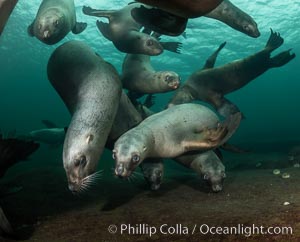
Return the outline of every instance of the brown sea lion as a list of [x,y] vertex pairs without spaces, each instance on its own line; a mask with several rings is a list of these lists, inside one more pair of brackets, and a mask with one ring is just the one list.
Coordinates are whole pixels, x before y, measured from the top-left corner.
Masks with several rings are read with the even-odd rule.
[[76,22],[76,15],[75,11],[74,0],[43,0],[40,6],[35,19],[32,24],[28,28],[28,32],[30,36],[34,36],[43,42],[49,45],[55,44],[61,40],[71,31],[75,34],[79,34],[86,28],[87,24],[83,23]]
[[142,25],[138,23],[132,18],[131,13],[131,9],[142,6],[138,3],[132,3],[119,10],[99,10],[84,6],[82,10],[84,14],[92,16],[100,17],[104,17],[109,19],[109,23],[105,23],[101,21],[97,21],[96,23],[99,30],[103,35],[104,37],[113,42],[114,45],[119,51],[127,53],[136,54],[142,54],[154,56],[162,53],[164,49],[169,50],[175,52],[177,51],[176,45],[172,45],[164,44],[160,43],[156,38],[146,33],[140,32]]
[[0,0],[0,37],[2,33],[9,17],[11,14],[14,8],[18,1],[19,0]]
[[72,116],[71,122],[67,130],[63,150],[63,160],[65,169],[69,184],[69,189],[74,192],[80,191],[86,187],[94,177],[99,159],[102,153],[116,115],[120,100],[121,92],[121,83],[118,73],[112,65],[106,62],[89,47],[81,41],[69,41],[56,49],[52,54],[49,60],[47,70],[49,80],[64,102]]
[[126,177],[130,176],[132,172],[144,159],[149,157],[166,158],[176,157],[186,152],[194,150],[204,150],[211,149],[223,144],[236,130],[240,122],[240,114],[233,115],[221,125],[217,116],[211,109],[199,104],[181,104],[173,107],[148,117],[137,126],[131,129],[120,137],[114,145],[113,156],[116,161],[115,174],[121,177]]
[[222,163],[220,159],[214,151],[210,150],[211,151],[192,153],[194,154],[184,154],[181,156],[174,158],[175,161],[182,164],[187,167],[191,168],[205,180],[206,180],[211,187],[212,191],[217,192],[221,191],[223,188],[223,181],[226,176],[225,171],[225,167]]
[[202,16],[210,12],[218,6],[223,0],[184,0],[186,1],[178,0],[159,0],[161,1],[153,0],[137,0],[137,2],[141,2],[148,5],[153,6],[166,11],[173,14],[177,16],[180,16],[184,18],[194,18]]
[[[2,178],[6,172],[11,166],[15,165],[18,161],[25,160],[33,153],[39,148],[39,144],[32,141],[27,141],[19,139],[13,138],[3,138],[0,133],[0,178]],[[13,230],[1,207],[0,208],[0,234],[12,234]]]
[[142,94],[146,94],[161,93],[172,91],[178,88],[180,84],[180,78],[178,74],[172,71],[155,71],[151,64],[150,60],[150,56],[146,55],[127,54],[123,62],[121,80],[123,84],[123,87],[131,91],[137,92]]
[[216,68],[202,69],[193,73],[181,87],[176,92],[169,103],[169,107],[179,104],[191,102],[195,100],[200,100],[208,102],[216,108],[220,114],[226,117],[233,113],[239,112],[237,106],[232,103],[223,96],[241,88],[269,69],[282,66],[286,64],[295,57],[295,54],[291,54],[289,50],[280,53],[273,57],[270,57],[271,52],[281,46],[283,42],[283,38],[279,34],[271,30],[271,35],[264,49],[246,58],[238,60]]

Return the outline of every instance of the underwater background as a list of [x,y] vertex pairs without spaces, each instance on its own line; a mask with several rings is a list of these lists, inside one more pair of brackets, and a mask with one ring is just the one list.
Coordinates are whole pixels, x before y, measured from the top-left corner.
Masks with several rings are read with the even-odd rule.
[[[239,107],[246,117],[230,141],[232,143],[263,152],[284,152],[271,157],[263,156],[270,163],[274,156],[277,161],[286,159],[285,153],[292,144],[300,144],[300,115],[299,111],[300,97],[300,62],[299,58],[300,48],[300,0],[256,0],[250,1],[230,0],[237,6],[252,16],[257,23],[261,36],[255,39],[245,35],[216,20],[203,17],[189,20],[185,37],[162,37],[163,41],[178,41],[184,44],[180,55],[166,51],[161,55],[150,57],[155,70],[169,70],[177,72],[183,81],[193,72],[203,66],[205,61],[218,46],[226,40],[226,45],[219,55],[216,64],[218,66],[254,54],[265,46],[270,34],[270,28],[280,33],[285,43],[271,55],[292,48],[297,57],[282,67],[269,70],[244,87],[226,96]],[[48,119],[63,127],[68,125],[71,118],[64,104],[47,79],[46,69],[48,60],[52,52],[63,43],[69,40],[83,40],[107,61],[114,65],[120,74],[125,53],[118,52],[109,40],[105,39],[98,30],[95,23],[97,18],[83,15],[82,6],[87,5],[97,9],[119,9],[132,1],[102,0],[75,0],[77,21],[89,23],[87,29],[79,35],[68,34],[61,42],[50,47],[27,35],[27,28],[34,19],[41,1],[37,0],[20,0],[8,22],[0,40],[0,129],[4,134],[15,130],[17,134],[25,134],[33,130],[44,128],[41,120]],[[32,156],[32,162],[19,164],[8,173],[8,179],[30,167],[34,170],[30,172],[17,177],[22,180],[30,174],[42,174],[44,178],[35,176],[25,191],[32,192],[24,201],[19,200],[10,207],[5,203],[8,215],[17,217],[12,222],[20,226],[27,221],[20,214],[30,214],[31,208],[25,212],[20,208],[16,211],[12,208],[23,202],[38,207],[40,196],[35,203],[33,197],[43,192],[50,194],[48,198],[43,194],[44,203],[37,216],[33,216],[32,223],[37,222],[36,217],[53,215],[72,207],[81,209],[88,204],[96,204],[96,197],[119,199],[119,194],[110,194],[111,189],[122,189],[129,194],[140,193],[146,187],[133,188],[133,185],[113,178],[110,169],[113,165],[110,152],[105,152],[99,164],[106,169],[107,180],[102,182],[95,193],[82,200],[76,201],[67,189],[67,184],[61,159],[62,147],[52,149],[42,144],[41,149]],[[294,201],[299,201],[299,179],[286,186],[279,180],[273,181],[270,173],[267,177],[278,189],[269,192],[274,199],[282,190],[293,195]],[[256,177],[257,187],[264,184],[264,172],[258,171],[256,175],[245,173],[243,178],[235,177],[234,184],[227,184],[227,191],[237,191],[242,180],[247,184],[253,182],[252,177]],[[184,200],[183,194],[191,192],[196,194],[200,191],[182,188],[178,192],[169,183],[162,192],[170,189],[169,197],[163,198],[165,194],[160,197],[161,201],[176,200],[176,194],[181,193],[180,203],[172,205],[173,210],[179,208]],[[155,111],[162,111],[173,93],[156,94]],[[250,158],[242,158],[226,153],[227,157],[238,162],[254,160],[261,162],[261,156],[249,155]],[[181,168],[183,176],[190,171],[171,163],[174,168],[166,172],[178,175]],[[217,196],[205,202],[204,211],[213,202],[219,207],[223,206]],[[39,233],[36,241],[85,241],[80,239],[43,240],[43,233]],[[267,189],[261,187],[257,193],[254,187],[246,187],[248,196],[252,191],[258,196]],[[155,219],[150,202],[145,201],[149,211],[147,215]],[[109,214],[100,214],[105,218],[102,223],[108,225],[110,220]],[[131,207],[145,200],[139,194]],[[195,221],[183,213],[181,222]],[[126,218],[132,216],[123,211],[115,211]],[[242,211],[238,204],[230,205],[238,211]],[[67,218],[83,220],[79,215],[71,216]],[[251,215],[259,217],[263,213],[258,208],[258,212]],[[53,198],[55,206],[62,205],[56,211],[52,206]],[[57,229],[54,223],[48,227],[53,231]],[[263,211],[272,216],[277,211]],[[163,214],[171,212],[162,209],[158,213]],[[122,202],[113,204],[112,208],[117,208]],[[299,230],[300,219],[298,215],[296,221]],[[247,199],[245,195],[237,198],[237,201],[243,203],[238,198]],[[98,201],[97,209],[105,205]],[[256,197],[249,204],[255,206]],[[293,212],[299,212],[299,203]],[[91,219],[89,214],[90,221],[98,222],[98,218]],[[143,216],[136,221],[143,223]],[[170,219],[166,216],[158,222]],[[226,220],[225,214],[219,221]],[[252,222],[250,214],[247,222]],[[256,203],[263,206],[263,201]],[[233,166],[227,163],[226,168]],[[185,207],[189,207],[191,203],[187,203]],[[294,174],[299,176],[299,170]],[[38,171],[42,167],[44,172]],[[57,177],[57,184],[53,181]],[[109,241],[123,241],[118,239]],[[48,181],[41,182],[42,178]],[[199,199],[205,196],[200,194]],[[90,214],[96,211],[91,209]],[[271,165],[267,168],[275,168]],[[154,198],[150,196],[150,201]]]

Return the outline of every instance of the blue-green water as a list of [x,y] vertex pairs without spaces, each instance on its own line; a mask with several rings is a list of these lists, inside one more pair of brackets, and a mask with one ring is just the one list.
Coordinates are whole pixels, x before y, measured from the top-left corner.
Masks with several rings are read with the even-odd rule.
[[[299,141],[300,105],[300,63],[299,59],[300,47],[300,1],[261,0],[253,1],[232,0],[232,2],[250,14],[258,24],[261,34],[257,39],[250,38],[213,19],[201,18],[189,20],[187,31],[187,39],[180,37],[163,37],[163,40],[175,40],[183,43],[182,55],[166,52],[159,56],[152,58],[152,64],[158,70],[171,70],[180,74],[183,81],[193,72],[202,67],[206,59],[222,42],[227,41],[227,45],[219,55],[216,65],[221,65],[252,54],[263,48],[270,34],[270,27],[279,32],[285,40],[284,44],[272,54],[292,48],[297,57],[285,66],[279,68],[271,69],[243,88],[226,96],[237,105],[246,117],[232,139],[232,143],[244,144],[274,153],[268,158],[268,154],[262,157],[268,162],[284,160],[285,154],[277,154],[279,147],[271,144],[286,144],[285,152],[291,141]],[[84,41],[105,59],[115,66],[120,73],[124,54],[117,51],[112,44],[99,33],[95,25],[96,18],[84,16],[81,11],[82,5],[89,5],[95,8],[110,9],[117,9],[131,1],[102,0],[75,1],[78,20],[89,23],[87,29],[80,35],[69,34],[64,40],[54,46],[48,46],[27,35],[27,27],[32,21],[41,2],[34,0],[30,1],[20,0],[7,25],[0,39],[0,128],[4,133],[14,130],[20,135],[43,127],[41,119],[49,119],[62,126],[66,126],[70,121],[70,116],[64,104],[47,79],[46,70],[48,59],[56,47],[69,40],[74,39]],[[26,191],[32,192],[38,201],[45,199],[48,203],[39,209],[33,220],[38,220],[38,216],[54,214],[60,219],[60,209],[51,211],[51,199],[60,199],[55,205],[72,210],[74,202],[79,207],[87,205],[83,202],[78,205],[68,192],[61,159],[61,148],[53,150],[43,146],[32,158],[33,176],[28,178],[26,171],[30,164],[24,162],[13,168],[9,174],[13,177],[24,172],[22,179]],[[288,199],[299,202],[298,193],[293,190],[297,183],[284,183],[270,175],[272,171],[258,171],[256,177],[259,182],[257,189],[253,188],[251,194],[259,194],[269,189],[269,184],[274,184],[278,190],[270,191],[272,199],[278,204]],[[119,199],[118,195],[112,191],[117,188],[128,189],[128,194],[133,197],[144,191],[145,187],[132,188],[132,184],[120,185],[123,181],[114,181],[100,183],[99,197],[93,194],[98,199]],[[163,201],[169,201],[168,192],[175,194],[180,182],[185,183],[189,178],[180,178],[174,186],[173,178],[167,178],[160,195]],[[238,179],[238,173],[231,172],[228,176],[227,191],[237,191],[243,179]],[[16,202],[7,213],[13,217],[12,222],[19,225],[28,222],[15,212],[14,207],[23,203],[21,199],[10,199]],[[157,95],[154,111],[162,111],[173,93]],[[228,162],[229,158],[236,162],[251,160],[253,165],[260,161],[258,156],[247,158],[243,156],[233,157],[225,155],[225,165],[229,168],[235,166]],[[106,177],[113,178],[109,170],[113,165],[110,152],[106,152],[102,158],[100,168],[106,167]],[[207,197],[197,190],[192,190],[199,200],[203,198],[210,209],[211,198],[221,206],[217,197]],[[166,171],[179,177],[182,170],[182,177],[186,175],[187,170],[173,164],[173,169]],[[231,208],[240,207],[242,203],[238,194]],[[43,190],[36,181],[49,189],[49,199],[45,194],[41,195]],[[25,203],[25,210],[19,212],[30,215],[30,202]],[[283,199],[275,193],[280,192],[288,191]],[[56,177],[59,184],[64,183],[58,189],[54,186]],[[270,182],[265,183],[261,177],[266,174]],[[147,199],[155,204],[152,195],[146,195]],[[187,202],[183,195],[176,208],[180,206],[180,202]],[[228,195],[224,194],[218,197],[226,201]],[[36,174],[45,175],[46,179],[41,176],[37,178]],[[246,185],[252,181],[245,179]],[[181,192],[187,191],[191,190],[183,188]],[[139,210],[132,216],[137,217]],[[270,207],[270,214],[275,213]],[[142,195],[140,200],[146,201]],[[124,204],[124,210],[129,209]],[[134,203],[139,200],[132,199]],[[253,195],[253,200],[258,199]],[[249,193],[247,189],[244,195]],[[103,203],[99,202],[99,208]]]

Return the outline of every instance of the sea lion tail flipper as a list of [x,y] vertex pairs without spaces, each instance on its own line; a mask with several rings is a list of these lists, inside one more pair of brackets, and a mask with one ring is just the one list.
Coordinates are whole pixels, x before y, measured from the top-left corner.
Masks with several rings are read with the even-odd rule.
[[86,29],[87,25],[87,23],[81,22],[76,22],[76,23],[73,29],[72,28],[72,33],[77,34],[81,33],[82,32]]
[[115,10],[100,10],[94,9],[88,6],[83,6],[82,10],[85,15],[100,17],[104,17],[110,19],[112,14],[116,12]]
[[49,120],[41,120],[42,123],[48,128],[58,128],[58,126],[53,122]]
[[161,34],[173,36],[177,36],[183,33],[186,27],[188,19],[177,16],[167,12],[158,8],[147,8],[144,6],[140,6],[142,7],[134,8],[131,10],[131,14],[134,20],[144,26],[152,30]]
[[270,28],[271,32],[271,33],[267,43],[265,47],[265,49],[266,49],[271,52],[276,49],[280,47],[283,44],[284,40],[280,35],[281,34],[277,32],[273,32],[272,28],[271,30]]
[[222,43],[214,53],[213,51],[213,54],[207,59],[205,64],[202,69],[206,69],[213,68],[215,64],[217,57],[219,53],[224,47],[226,45],[226,41]]
[[182,43],[180,42],[159,42],[163,47],[164,49],[169,51],[172,52],[180,54],[181,53]]
[[290,54],[291,49],[288,50],[283,52],[282,52],[271,58],[269,62],[271,67],[278,67],[282,66],[286,64],[290,61],[296,57],[295,53]]
[[105,23],[101,21],[97,20],[96,24],[100,32],[102,33],[104,37],[110,40],[112,40],[111,36],[111,32],[109,28],[109,24]]
[[13,232],[13,230],[10,224],[3,211],[1,207],[0,208],[0,235],[2,231],[3,232],[7,234],[12,234]]
[[30,24],[27,29],[27,32],[29,36],[34,37],[34,32],[33,28],[34,22]]

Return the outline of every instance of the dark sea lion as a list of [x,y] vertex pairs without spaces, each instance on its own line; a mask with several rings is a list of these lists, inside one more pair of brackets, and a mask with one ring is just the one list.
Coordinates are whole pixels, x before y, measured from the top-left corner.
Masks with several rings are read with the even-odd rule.
[[[13,138],[3,138],[0,133],[0,178],[2,178],[8,169],[19,161],[25,160],[34,152],[39,148],[39,144],[32,141],[27,141],[19,139]],[[13,230],[1,207],[0,208],[0,234],[12,234]]]
[[172,91],[178,88],[180,84],[180,78],[178,74],[172,71],[155,71],[151,64],[150,60],[150,56],[146,55],[127,54],[124,60],[122,68],[122,73],[121,80],[123,84],[123,87],[131,91],[137,92],[142,94],[146,94],[161,93]]
[[76,22],[76,15],[75,11],[74,0],[43,0],[40,6],[36,17],[32,24],[28,28],[28,32],[30,36],[35,36],[41,41],[49,45],[55,44],[61,40],[71,31],[75,34],[79,34],[86,28],[87,24],[83,23]]
[[74,192],[82,191],[91,180],[96,170],[99,159],[102,153],[118,109],[121,93],[121,83],[117,72],[113,66],[106,62],[89,47],[81,41],[70,41],[57,48],[52,54],[49,60],[47,70],[49,80],[64,102],[72,116],[71,122],[66,133],[63,150],[63,160],[69,184],[69,189]]
[[141,168],[145,179],[150,186],[151,190],[158,190],[162,184],[164,172],[164,168],[163,159],[157,158],[147,158],[149,159],[145,159],[140,165]]
[[202,69],[193,73],[181,87],[176,92],[169,103],[169,107],[174,105],[191,102],[195,100],[200,100],[208,102],[216,108],[220,114],[226,117],[235,112],[239,112],[237,106],[232,103],[223,96],[241,88],[269,69],[282,66],[286,64],[295,57],[295,54],[291,54],[289,50],[280,53],[273,57],[270,57],[271,52],[281,46],[283,42],[283,38],[277,33],[271,30],[271,35],[264,49],[246,58],[238,60],[216,68]]
[[19,0],[0,0],[0,37],[8,20],[14,8],[18,1]]
[[113,156],[116,161],[115,174],[121,177],[126,177],[130,176],[132,172],[144,159],[149,157],[156,158],[171,158],[176,157],[186,152],[194,150],[205,150],[212,149],[226,142],[236,130],[240,122],[240,114],[233,115],[221,125],[218,118],[212,110],[200,104],[181,104],[173,107],[153,115],[145,119],[136,127],[129,130],[118,139],[114,145]]
[[253,20],[253,18],[243,11],[236,6],[228,0],[223,0],[216,8],[204,16],[211,18],[216,19],[228,25],[234,29],[235,29],[252,37],[256,38],[260,36],[260,33],[257,27],[257,23]]
[[213,150],[208,151],[196,153],[197,154],[184,154],[181,156],[174,158],[175,161],[182,164],[187,167],[191,168],[205,180],[206,180],[211,187],[212,191],[217,192],[221,191],[223,188],[223,181],[226,176],[225,171],[225,167],[222,163],[220,159]]
[[289,161],[292,161],[290,162],[294,165],[298,164],[299,166],[300,162],[300,145],[296,146],[295,146],[290,149],[288,153],[288,157]]
[[223,0],[184,0],[186,1],[178,0],[159,0],[161,1],[155,0],[137,0],[137,2],[141,2],[148,5],[153,6],[166,11],[173,14],[177,16],[180,16],[184,18],[194,18],[202,16],[210,12],[218,6],[222,1]]

